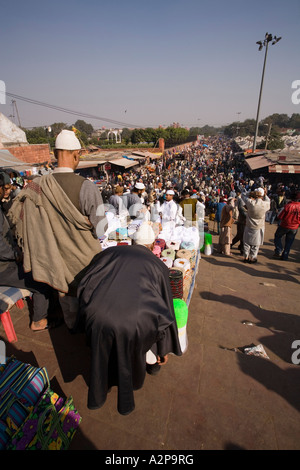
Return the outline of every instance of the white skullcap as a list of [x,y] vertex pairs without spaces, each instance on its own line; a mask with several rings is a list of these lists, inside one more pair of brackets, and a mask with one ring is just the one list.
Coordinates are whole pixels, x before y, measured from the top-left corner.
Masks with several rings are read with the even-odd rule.
[[73,131],[67,130],[62,130],[58,135],[55,142],[55,147],[56,149],[65,150],[79,150],[81,149],[81,145],[78,139]]
[[259,187],[261,188],[258,188],[254,191],[257,193],[261,196],[264,196],[265,193],[263,188]]
[[168,195],[175,195],[175,192],[173,190],[169,190],[165,193]]
[[155,240],[155,234],[151,226],[147,223],[142,223],[138,229],[133,235],[133,238],[136,244],[141,245],[151,245]]
[[139,182],[138,181],[135,185],[135,188],[138,189],[145,189],[145,185],[143,183]]

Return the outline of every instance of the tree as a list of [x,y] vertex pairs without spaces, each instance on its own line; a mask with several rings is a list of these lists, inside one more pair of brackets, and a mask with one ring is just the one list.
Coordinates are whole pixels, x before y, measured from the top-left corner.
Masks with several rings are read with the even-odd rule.
[[94,129],[92,125],[87,123],[83,120],[77,120],[73,126],[88,137],[90,137],[94,131]]
[[131,139],[132,132],[131,130],[127,128],[123,128],[122,133],[122,140],[126,146],[127,145],[130,143]]
[[202,129],[203,128],[197,127],[191,127],[189,130],[189,135],[192,136],[201,135],[203,134]]
[[165,129],[166,134],[165,143],[166,147],[171,147],[177,145],[184,144],[182,143],[188,142],[189,138],[189,132],[187,129],[181,128],[175,128],[171,126],[170,126]]
[[131,142],[134,144],[139,144],[139,143],[144,141],[144,130],[142,129],[135,129],[132,131],[131,138]]
[[35,127],[37,128],[29,129],[23,129],[25,132],[27,140],[29,144],[48,144],[53,145],[53,138],[45,127]]
[[300,130],[300,114],[297,114],[293,113],[289,121],[289,127],[293,129],[297,129]]
[[288,128],[289,126],[290,119],[288,115],[286,114],[280,114],[276,113],[274,114],[269,116],[268,118],[271,119],[272,123],[272,124],[276,125],[281,128]]
[[159,129],[153,129],[154,138],[153,143],[154,141],[154,146],[157,146],[159,139],[162,138],[166,140],[167,136],[167,134],[166,130],[162,128],[157,128]]
[[[269,136],[267,144],[267,150],[274,150],[283,149],[284,147],[284,142],[281,138],[280,134],[276,128],[272,126],[272,129]],[[266,140],[264,140],[258,145],[257,146],[258,149],[263,149],[265,148]]]
[[152,130],[151,128],[145,128],[147,129],[143,129],[141,134],[143,137],[142,143],[143,142],[151,143],[153,139],[153,135]]
[[51,129],[51,133],[52,137],[56,137],[63,129],[69,129],[69,127],[66,123],[60,122],[58,123],[54,123],[49,126]]
[[256,121],[253,119],[247,119],[243,122],[234,122],[224,128],[224,134],[229,137],[233,138],[239,136],[244,137],[248,135],[254,135],[255,131],[255,125]]

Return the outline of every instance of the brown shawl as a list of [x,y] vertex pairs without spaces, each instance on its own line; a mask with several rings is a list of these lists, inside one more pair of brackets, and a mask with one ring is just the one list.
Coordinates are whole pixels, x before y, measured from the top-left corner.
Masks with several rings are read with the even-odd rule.
[[36,178],[31,182],[18,194],[8,215],[11,222],[15,227],[15,234],[24,254],[24,272],[32,271],[33,278],[37,281],[47,283],[57,290],[65,293],[70,292],[70,286],[76,288],[79,281],[84,273],[84,270],[101,250],[101,246],[98,240],[93,236],[90,222],[75,207],[52,175],[47,175]]

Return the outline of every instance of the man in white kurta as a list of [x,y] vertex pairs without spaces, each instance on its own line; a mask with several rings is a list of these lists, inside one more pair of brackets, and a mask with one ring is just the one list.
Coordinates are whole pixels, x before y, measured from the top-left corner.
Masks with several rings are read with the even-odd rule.
[[168,190],[166,193],[166,201],[162,204],[160,209],[161,215],[162,224],[162,228],[165,229],[172,231],[175,227],[176,223],[176,217],[178,209],[178,206],[173,199],[173,198],[175,194],[173,190]]
[[243,199],[247,208],[246,225],[244,231],[244,262],[256,263],[259,247],[263,244],[265,224],[265,214],[270,208],[270,200],[266,194],[266,189],[258,188],[255,192],[253,197],[247,197],[243,196]]

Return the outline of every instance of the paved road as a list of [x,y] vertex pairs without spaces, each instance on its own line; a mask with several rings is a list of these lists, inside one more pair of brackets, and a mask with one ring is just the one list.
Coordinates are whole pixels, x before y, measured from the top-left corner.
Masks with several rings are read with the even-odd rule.
[[[293,364],[291,357],[300,358],[292,347],[293,341],[300,340],[299,286],[300,278],[300,239],[298,234],[291,253],[290,261],[272,260],[274,227],[266,224],[265,245],[260,250],[258,263],[254,265],[244,264],[237,248],[233,248],[231,258],[215,253],[210,256],[203,255],[200,261],[196,283],[189,308],[188,332],[189,344],[187,352],[181,357],[170,356],[168,363],[162,368],[158,376],[147,376],[143,388],[135,393],[136,409],[128,416],[119,415],[116,408],[117,390],[113,388],[104,406],[95,412],[86,408],[89,365],[89,352],[83,335],[70,335],[64,326],[50,332],[32,333],[28,327],[28,309],[12,309],[12,315],[19,341],[8,346],[8,354],[15,354],[19,359],[46,367],[53,387],[59,394],[72,395],[83,419],[80,428],[72,442],[71,449],[126,450],[224,450],[229,449],[266,450],[300,449],[300,365]],[[252,344],[262,344],[269,359],[247,355],[239,349]],[[218,237],[213,233],[213,244],[217,243]]]

